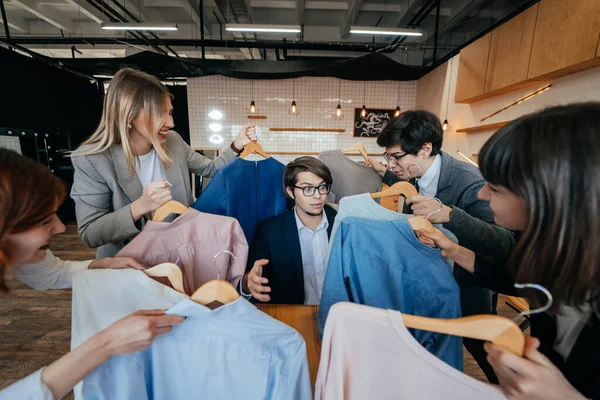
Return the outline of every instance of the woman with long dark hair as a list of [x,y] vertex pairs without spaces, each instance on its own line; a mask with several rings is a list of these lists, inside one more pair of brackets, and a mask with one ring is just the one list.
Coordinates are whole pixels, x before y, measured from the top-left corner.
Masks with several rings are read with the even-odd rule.
[[[55,213],[65,197],[65,185],[45,167],[10,150],[0,149],[0,291],[9,292],[4,276],[8,269],[15,268],[17,277],[25,276],[24,281],[34,286],[47,288],[70,287],[72,275],[83,269],[92,267],[137,268],[142,267],[131,259],[119,258],[106,262],[67,262],[57,259],[49,253],[49,243],[53,236],[64,231],[64,226]],[[0,399],[41,399],[46,400],[62,398],[82,379],[110,357],[134,352],[147,348],[156,336],[169,332],[172,326],[183,321],[183,317],[166,315],[161,309],[137,312],[116,322],[52,364],[0,391]],[[19,266],[29,264],[26,274],[19,273]]]
[[[479,154],[480,169],[487,182],[478,196],[489,201],[496,224],[518,232],[518,240],[508,260],[487,259],[450,241],[437,230],[434,234],[422,233],[436,242],[444,255],[472,274],[479,283],[501,293],[516,294],[513,283],[537,283],[548,289],[554,298],[554,307],[548,312],[531,316],[531,337],[527,339],[523,359],[487,342],[488,360],[492,366],[507,397],[523,399],[572,399],[600,397],[600,249],[600,103],[588,103],[549,108],[537,113],[525,116],[503,127],[486,142]],[[533,309],[546,303],[545,295],[528,291],[520,294],[527,297]]]

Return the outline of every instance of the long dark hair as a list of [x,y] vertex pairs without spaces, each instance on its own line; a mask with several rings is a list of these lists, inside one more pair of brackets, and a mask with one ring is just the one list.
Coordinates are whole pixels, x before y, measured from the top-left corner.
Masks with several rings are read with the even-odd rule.
[[[563,304],[577,307],[590,302],[595,310],[599,310],[600,298],[600,102],[554,107],[520,118],[501,129],[486,142],[479,154],[480,168],[483,176],[488,182],[505,187],[523,199],[527,205],[528,223],[518,240],[509,260],[516,281],[541,284],[552,293],[556,305]],[[539,297],[533,301],[539,306],[543,297]]]
[[13,151],[0,148],[0,291],[8,292],[4,277],[5,272],[12,264],[10,254],[4,242],[7,234],[24,232],[40,225],[52,215],[65,198],[65,188],[63,182],[42,165]]

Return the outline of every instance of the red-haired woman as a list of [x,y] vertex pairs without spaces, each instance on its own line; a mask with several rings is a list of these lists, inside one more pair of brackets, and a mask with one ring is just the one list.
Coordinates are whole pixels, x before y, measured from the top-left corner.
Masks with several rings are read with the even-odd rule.
[[[72,262],[59,260],[49,252],[49,242],[55,234],[64,232],[65,227],[57,217],[56,211],[65,198],[65,190],[62,182],[41,165],[10,150],[0,149],[0,290],[8,292],[4,277],[7,270],[13,268],[18,278],[38,289],[70,287],[72,274],[86,268],[142,268],[137,262],[128,258],[105,259],[92,262]],[[94,336],[77,348],[43,369],[17,382],[0,392],[0,398],[47,400],[64,397],[76,384],[97,367],[112,356],[134,352],[147,348],[156,336],[169,332],[172,326],[183,321],[183,317],[163,315],[163,310],[148,310],[135,313],[116,322]]]

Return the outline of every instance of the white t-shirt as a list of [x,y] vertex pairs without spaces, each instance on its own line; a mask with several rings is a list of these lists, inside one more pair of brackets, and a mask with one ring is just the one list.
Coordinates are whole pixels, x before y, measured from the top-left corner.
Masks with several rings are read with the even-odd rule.
[[165,174],[161,165],[160,160],[154,148],[150,152],[145,155],[138,157],[139,161],[139,166],[136,172],[141,183],[142,187],[144,187],[150,183],[161,179],[165,178]]

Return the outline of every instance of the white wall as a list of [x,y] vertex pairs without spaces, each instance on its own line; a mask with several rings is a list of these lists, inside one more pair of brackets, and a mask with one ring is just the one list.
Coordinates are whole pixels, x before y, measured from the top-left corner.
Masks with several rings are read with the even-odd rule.
[[445,132],[443,150],[458,158],[457,149],[472,158],[472,154],[477,153],[494,131],[485,131],[473,133],[457,133],[456,129],[512,120],[524,115],[544,108],[549,106],[588,101],[600,101],[600,67],[551,81],[552,87],[548,90],[532,98],[482,122],[481,118],[531,93],[547,84],[541,84],[470,104],[458,104],[454,102],[457,78],[459,57],[458,55],[418,81],[417,98],[417,105],[436,113],[442,121],[447,117],[451,127]]
[[[326,77],[304,77],[296,79],[295,98],[300,114],[296,116],[290,116],[288,112],[292,99],[292,80],[254,80],[254,98],[260,114],[268,116],[266,120],[251,120],[247,118],[247,108],[251,100],[253,81],[230,78],[222,76],[188,78],[188,100],[191,143],[193,147],[227,147],[241,126],[254,122],[258,125],[259,141],[267,152],[292,152],[321,151],[341,148],[356,142],[362,142],[370,153],[382,154],[383,150],[377,146],[374,138],[353,138],[354,108],[361,108],[364,102],[368,108],[395,109],[399,100],[402,109],[414,108],[417,89],[417,81],[404,82],[384,81],[366,83],[366,100],[365,96],[365,81],[341,81],[341,103],[345,117],[341,122],[332,119],[338,100],[338,79]],[[347,130],[343,133],[287,132],[269,132],[270,127],[287,128],[291,127],[306,128],[342,128]],[[209,125],[215,122],[222,124],[224,129],[218,133],[225,139],[221,145],[215,145],[209,141],[209,137],[215,133],[209,130]],[[211,121],[207,114],[215,108],[224,113],[222,121]],[[285,164],[300,155],[273,155]]]

